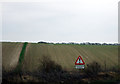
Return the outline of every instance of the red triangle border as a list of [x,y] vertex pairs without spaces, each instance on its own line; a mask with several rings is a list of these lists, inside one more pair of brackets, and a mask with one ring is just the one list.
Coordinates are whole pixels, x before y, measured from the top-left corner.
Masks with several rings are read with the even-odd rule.
[[[75,65],[84,65],[85,63],[82,58],[81,56],[79,56],[77,59],[75,63]],[[79,57],[80,57],[80,58],[81,59],[83,63],[77,63],[78,59],[79,61]]]

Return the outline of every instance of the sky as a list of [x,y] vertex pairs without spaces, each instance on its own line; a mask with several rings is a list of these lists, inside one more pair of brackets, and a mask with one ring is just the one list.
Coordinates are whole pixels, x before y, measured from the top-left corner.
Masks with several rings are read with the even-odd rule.
[[22,42],[26,42],[24,41],[31,42],[45,41],[48,42],[75,42],[79,43],[86,42],[113,43],[117,43],[118,41],[118,1],[120,0],[41,0],[38,2],[6,2],[2,3],[2,14],[2,41],[13,41],[18,42],[16,41]]

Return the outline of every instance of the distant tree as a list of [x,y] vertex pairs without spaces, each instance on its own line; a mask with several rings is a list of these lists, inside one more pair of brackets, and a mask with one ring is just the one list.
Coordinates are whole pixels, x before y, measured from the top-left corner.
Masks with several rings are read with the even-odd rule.
[[41,42],[37,42],[40,43],[47,44],[47,42],[39,41]]
[[103,43],[102,45],[107,45],[107,43]]

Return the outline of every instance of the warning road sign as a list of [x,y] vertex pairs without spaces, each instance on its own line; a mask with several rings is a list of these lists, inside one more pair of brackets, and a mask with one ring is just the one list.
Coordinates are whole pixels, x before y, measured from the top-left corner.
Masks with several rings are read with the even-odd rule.
[[75,64],[76,65],[84,65],[85,64],[81,56],[79,56],[76,61]]
[[75,63],[76,67],[74,68],[80,69],[84,69],[85,62],[83,60],[81,56],[79,56],[76,61]]

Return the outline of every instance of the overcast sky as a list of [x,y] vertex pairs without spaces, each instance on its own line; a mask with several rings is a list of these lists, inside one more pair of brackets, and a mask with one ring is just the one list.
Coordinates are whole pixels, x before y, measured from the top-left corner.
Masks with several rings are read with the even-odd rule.
[[40,41],[55,42],[100,42],[105,43],[103,42],[113,43],[118,42],[118,0],[42,0],[39,2],[23,2],[15,3],[17,2],[9,3],[3,3],[2,6],[2,37],[3,41],[23,41],[36,42]]

